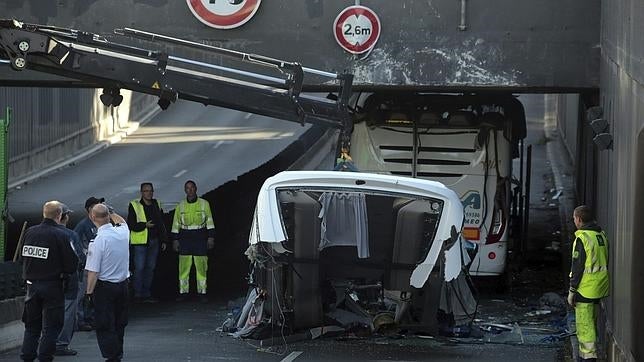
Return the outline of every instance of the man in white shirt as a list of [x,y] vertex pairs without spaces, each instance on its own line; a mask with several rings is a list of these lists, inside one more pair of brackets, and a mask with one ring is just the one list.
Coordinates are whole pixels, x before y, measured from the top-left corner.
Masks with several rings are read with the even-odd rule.
[[128,321],[128,288],[129,266],[129,230],[125,219],[114,212],[110,212],[107,206],[103,204],[97,204],[92,207],[89,217],[98,229],[96,237],[89,247],[85,269],[88,271],[86,298],[87,303],[94,304],[97,341],[103,357],[108,361],[120,361],[123,356],[123,347],[124,331]]

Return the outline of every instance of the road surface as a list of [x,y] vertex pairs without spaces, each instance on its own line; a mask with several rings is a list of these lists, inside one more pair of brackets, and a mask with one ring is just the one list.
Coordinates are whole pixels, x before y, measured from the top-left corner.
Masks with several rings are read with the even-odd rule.
[[155,187],[155,197],[161,200],[164,210],[171,210],[184,197],[183,184],[188,178],[197,182],[199,194],[203,194],[230,180],[268,161],[300,136],[308,127],[299,124],[212,106],[205,107],[193,102],[179,101],[122,141],[83,161],[35,181],[9,191],[9,211],[18,221],[27,216],[38,218],[43,202],[57,198],[75,210],[75,221],[84,215],[84,201],[90,196],[103,197],[119,212],[125,215],[129,201],[139,197],[140,182],[151,181]]

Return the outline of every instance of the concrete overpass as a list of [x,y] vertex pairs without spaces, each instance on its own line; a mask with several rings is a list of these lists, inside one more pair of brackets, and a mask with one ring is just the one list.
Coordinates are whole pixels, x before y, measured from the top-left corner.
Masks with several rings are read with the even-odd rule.
[[[120,0],[103,0],[42,2],[35,0],[2,0],[3,17],[11,17],[27,22],[74,28],[113,37],[112,32],[115,28],[130,27],[301,63],[309,67],[339,72],[346,70],[356,75],[355,83],[358,88],[455,89],[483,89],[562,92],[592,89],[599,87],[599,0],[520,2],[505,0],[487,2],[442,0],[426,1],[417,0],[393,1],[362,0],[356,2],[373,10],[380,20],[380,36],[371,50],[355,55],[342,49],[334,36],[334,20],[351,2],[338,0],[272,1],[246,1],[236,7],[221,8],[222,13],[231,12],[229,19],[238,15],[233,11],[257,2],[256,12],[240,27],[220,29],[205,25],[189,3],[206,4],[217,15],[216,1]],[[348,41],[367,42],[375,30],[363,24],[362,30],[350,30],[351,23],[344,23],[343,34],[349,33]],[[4,81],[20,83],[26,79],[4,71],[0,76]],[[34,75],[32,79],[42,79],[41,75]],[[47,77],[54,84],[58,80]]]

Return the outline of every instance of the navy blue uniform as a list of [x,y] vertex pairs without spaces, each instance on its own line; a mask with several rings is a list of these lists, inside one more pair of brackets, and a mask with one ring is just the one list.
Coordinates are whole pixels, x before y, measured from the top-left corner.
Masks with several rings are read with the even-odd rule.
[[25,306],[22,319],[25,325],[25,330],[21,354],[21,358],[26,361],[32,361],[37,358],[42,361],[52,361],[57,337],[63,325],[64,313],[64,298],[63,277],[77,271],[78,258],[72,246],[70,238],[52,219],[44,219],[41,224],[31,227],[27,230],[21,252],[23,259],[23,277],[27,284],[27,292],[25,300]]

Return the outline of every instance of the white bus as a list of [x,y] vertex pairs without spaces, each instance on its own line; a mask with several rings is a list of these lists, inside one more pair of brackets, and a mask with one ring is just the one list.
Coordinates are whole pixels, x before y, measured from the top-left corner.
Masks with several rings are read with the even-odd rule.
[[473,258],[470,268],[471,275],[484,276],[501,276],[504,283],[509,244],[512,198],[512,159],[518,156],[519,140],[525,138],[525,119],[522,105],[512,96],[494,97],[451,95],[433,95],[409,94],[396,96],[372,94],[364,102],[362,120],[355,123],[351,141],[351,155],[354,164],[360,172],[386,173],[428,179],[441,182],[456,192],[464,207],[464,219],[463,237],[470,242]]

